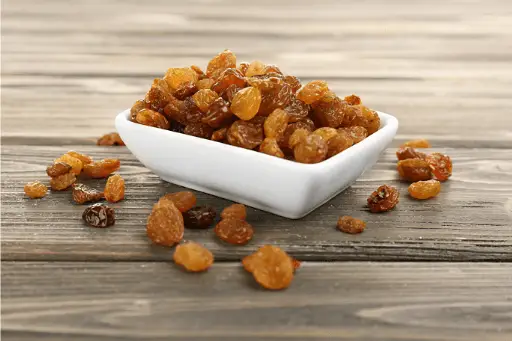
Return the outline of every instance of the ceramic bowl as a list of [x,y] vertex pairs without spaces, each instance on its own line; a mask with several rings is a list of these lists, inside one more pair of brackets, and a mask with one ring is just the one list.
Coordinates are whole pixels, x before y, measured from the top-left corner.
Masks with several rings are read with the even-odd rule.
[[282,216],[287,218],[296,219],[303,217],[335,196],[351,185],[366,170],[375,164],[379,156],[393,139],[398,127],[397,118],[379,111],[381,122],[381,129],[354,146],[327,160],[316,164],[304,164],[217,142],[134,123],[129,120],[129,109],[116,116],[116,128],[128,148],[140,162],[164,180],[179,185],[227,199]]

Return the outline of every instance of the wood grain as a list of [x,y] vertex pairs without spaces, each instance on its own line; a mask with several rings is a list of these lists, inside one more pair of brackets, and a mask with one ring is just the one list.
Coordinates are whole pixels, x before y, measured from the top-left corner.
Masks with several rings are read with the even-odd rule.
[[[439,198],[421,202],[410,199],[407,194],[407,184],[399,181],[395,169],[396,159],[393,149],[388,149],[374,168],[364,174],[356,184],[302,220],[290,220],[253,209],[249,209],[249,220],[257,230],[252,243],[242,247],[227,246],[216,239],[212,231],[187,231],[185,238],[203,243],[213,251],[218,260],[238,260],[261,244],[272,243],[281,246],[300,259],[315,260],[491,260],[512,261],[512,213],[510,209],[512,185],[510,151],[501,149],[441,149],[454,159],[454,176],[443,187]],[[167,248],[152,246],[145,235],[145,223],[152,206],[162,194],[182,189],[162,181],[139,163],[124,147],[101,148],[95,147],[2,146],[2,259],[38,260],[168,260],[171,256]],[[94,229],[84,226],[80,218],[84,207],[72,203],[69,192],[52,193],[42,200],[28,200],[23,193],[23,184],[37,179],[48,181],[44,169],[50,161],[70,149],[75,149],[98,158],[120,157],[122,164],[120,172],[127,182],[127,196],[125,201],[112,205],[117,211],[117,223],[112,229]],[[371,214],[365,206],[367,196],[383,182],[397,186],[402,195],[398,209],[385,214]],[[352,215],[367,221],[369,227],[363,234],[356,236],[342,234],[334,228],[338,215]],[[197,192],[199,204],[213,206],[219,211],[230,203],[225,200]],[[90,183],[100,189],[104,185],[104,179]]]
[[70,340],[164,340],[170,337],[174,340],[241,340],[318,340],[322,339],[373,340],[476,340],[510,340],[512,336],[512,264],[482,263],[451,264],[443,263],[311,263],[307,262],[299,269],[291,286],[285,291],[271,292],[261,289],[239,264],[216,264],[205,274],[186,274],[169,263],[107,263],[57,262],[2,262],[2,334],[7,339]]

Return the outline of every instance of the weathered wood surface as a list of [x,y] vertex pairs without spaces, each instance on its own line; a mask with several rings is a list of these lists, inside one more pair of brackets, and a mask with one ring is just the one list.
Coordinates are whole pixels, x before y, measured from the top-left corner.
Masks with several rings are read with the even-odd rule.
[[[187,230],[184,238],[202,242],[214,252],[218,260],[237,260],[260,244],[269,243],[280,245],[300,259],[319,260],[487,260],[512,260],[512,201],[510,195],[512,188],[512,158],[509,150],[497,149],[440,149],[452,156],[454,163],[454,175],[444,186],[438,198],[427,201],[416,201],[407,196],[407,184],[397,179],[395,149],[388,149],[379,162],[349,189],[301,220],[291,220],[253,209],[249,210],[249,220],[256,229],[255,239],[245,247],[228,246],[217,240],[212,231]],[[182,189],[161,180],[144,167],[123,147],[108,148],[77,146],[66,147],[4,146],[2,152],[2,251],[4,259],[38,260],[43,259],[78,260],[168,260],[171,256],[167,248],[151,246],[145,234],[145,223],[152,206],[162,194]],[[72,203],[70,192],[53,192],[41,200],[30,200],[23,196],[23,183],[37,179],[48,181],[45,168],[51,160],[66,152],[70,147],[98,158],[118,156],[122,161],[121,173],[127,184],[126,200],[116,204],[117,220],[115,227],[108,229],[93,229],[84,225],[80,219],[84,206]],[[385,214],[371,214],[366,207],[366,197],[383,182],[397,186],[402,195],[397,209]],[[367,221],[368,227],[362,235],[354,236],[343,234],[334,228],[338,215],[353,215]],[[213,206],[219,211],[229,203],[225,200],[201,193],[197,193],[199,203]],[[89,183],[102,188],[106,180],[96,180]]]
[[324,264],[306,262],[297,272],[293,284],[284,292],[270,292],[260,289],[249,274],[238,264],[216,264],[205,274],[185,274],[173,264],[124,262],[115,264],[99,262],[2,262],[2,328],[5,339],[72,340],[199,340],[318,340],[322,339],[467,341],[496,340],[509,341],[512,337],[512,264],[486,263],[386,263],[351,262]]

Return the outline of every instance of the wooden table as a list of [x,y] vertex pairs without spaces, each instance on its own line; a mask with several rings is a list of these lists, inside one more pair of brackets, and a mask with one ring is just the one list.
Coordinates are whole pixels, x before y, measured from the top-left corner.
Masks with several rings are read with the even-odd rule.
[[[428,1],[272,1],[125,1],[3,0],[2,19],[2,333],[6,340],[169,340],[294,340],[298,339],[405,340],[512,340],[512,39],[512,2],[505,0],[479,1],[434,0]],[[153,175],[123,147],[102,148],[94,145],[95,138],[114,129],[114,116],[144,94],[152,80],[171,66],[203,65],[224,47],[234,50],[240,60],[260,59],[304,80],[325,79],[338,94],[358,93],[369,106],[396,115],[401,124],[395,143],[355,185],[302,220],[292,221],[250,208],[249,217],[257,232],[248,246],[234,247],[219,243],[209,231],[186,231],[186,238],[203,243],[215,253],[216,262],[209,272],[195,275],[182,272],[171,262],[172,250],[151,245],[145,234],[145,222],[153,203],[164,193],[181,189]],[[80,218],[84,207],[72,204],[69,192],[52,193],[42,200],[29,200],[22,195],[25,182],[46,179],[45,166],[70,148],[100,158],[118,156],[122,161],[121,175],[127,179],[127,200],[114,205],[118,219],[113,229],[95,229],[84,226]],[[454,174],[438,198],[424,202],[412,201],[406,194],[406,185],[396,178],[394,148],[402,141],[420,137],[429,138],[437,151],[446,152],[454,159]],[[304,262],[289,290],[279,292],[264,291],[240,268],[240,258],[266,243],[276,244]],[[398,187],[402,194],[398,208],[386,214],[370,214],[365,207],[366,196],[383,182]],[[334,228],[338,215],[354,215],[367,221],[368,228],[362,235],[344,235]],[[220,209],[229,202],[197,192],[199,202]]]

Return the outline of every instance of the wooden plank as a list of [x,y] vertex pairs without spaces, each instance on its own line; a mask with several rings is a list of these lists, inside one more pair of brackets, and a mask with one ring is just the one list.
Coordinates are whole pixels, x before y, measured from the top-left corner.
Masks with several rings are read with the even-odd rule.
[[438,341],[487,340],[510,340],[512,336],[512,264],[484,263],[449,264],[445,263],[305,263],[288,289],[280,292],[268,292],[258,287],[250,276],[237,264],[216,264],[205,274],[186,274],[171,264],[159,263],[2,262],[2,334],[8,340],[164,340],[170,337],[174,340],[298,340],[434,340]]
[[[397,179],[394,150],[388,149],[374,168],[364,174],[356,184],[305,218],[296,221],[282,218],[253,209],[249,209],[249,221],[256,227],[255,239],[245,247],[228,246],[217,241],[212,231],[186,231],[185,238],[203,243],[212,249],[218,260],[237,260],[261,244],[274,243],[281,246],[300,259],[313,260],[439,260],[462,261],[489,260],[512,261],[512,201],[510,194],[512,187],[510,149],[442,149],[454,159],[454,176],[444,184],[442,192],[438,198],[424,202],[414,201],[407,196],[407,185]],[[169,260],[171,256],[167,248],[152,246],[145,234],[145,222],[153,204],[162,194],[182,189],[162,181],[139,163],[124,147],[103,148],[94,146],[53,147],[47,146],[2,146],[2,258],[13,260]],[[44,169],[49,162],[71,148],[91,155],[97,158],[120,157],[122,161],[121,173],[127,182],[127,200],[113,205],[118,217],[115,227],[108,229],[94,229],[84,226],[80,218],[84,207],[72,204],[69,192],[53,193],[41,200],[29,200],[23,196],[23,184],[38,179],[48,182]],[[402,196],[398,208],[386,214],[370,214],[365,206],[367,196],[383,182],[399,187]],[[342,234],[334,228],[338,215],[351,215],[364,219],[369,225],[363,234],[356,236]],[[197,192],[200,205],[212,205],[219,211],[230,203],[225,200]],[[90,183],[99,188],[104,185],[104,179]]]

